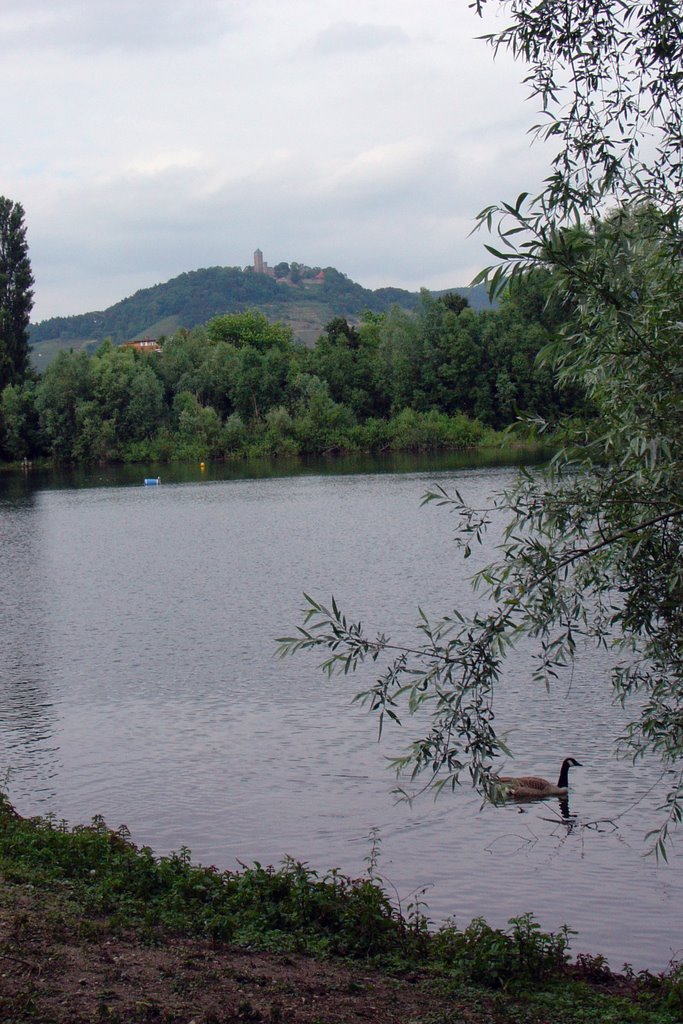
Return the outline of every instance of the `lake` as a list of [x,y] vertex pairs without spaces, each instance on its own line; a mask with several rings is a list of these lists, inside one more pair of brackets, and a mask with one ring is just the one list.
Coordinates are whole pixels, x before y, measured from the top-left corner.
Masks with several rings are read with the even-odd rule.
[[370,665],[354,676],[323,677],[315,655],[275,660],[275,637],[295,631],[305,591],[325,601],[333,594],[348,615],[399,640],[414,640],[418,605],[430,616],[473,605],[467,576],[493,556],[491,546],[463,564],[452,541],[453,519],[437,506],[420,507],[421,496],[434,482],[459,491],[477,505],[513,479],[515,467],[452,458],[330,461],[294,467],[280,462],[252,467],[160,467],[161,487],[142,487],[143,477],[158,471],[136,467],[54,474],[0,474],[0,767],[9,796],[23,815],[53,813],[75,825],[101,813],[112,828],[125,822],[135,841],[163,854],[187,845],[198,862],[234,869],[241,863],[279,864],[287,854],[323,872],[335,866],[355,876],[366,871],[372,830],[379,830],[379,873],[404,911],[418,898],[435,925],[452,916],[462,927],[477,915],[500,927],[511,917],[531,910],[546,930],[566,924],[577,931],[571,952],[603,953],[613,968],[664,969],[672,956],[683,956],[683,858],[675,846],[666,865],[645,856],[644,833],[657,824],[662,785],[658,764],[615,761],[611,747],[627,718],[610,700],[608,663],[591,649],[549,695],[531,682],[531,652],[523,647],[510,662],[498,695],[497,726],[509,732],[516,759],[505,766],[510,773],[556,776],[563,757],[571,754],[585,765],[571,773],[570,821],[563,820],[558,803],[488,807],[466,786],[435,800],[426,793],[409,805],[396,802],[386,757],[404,751],[416,728],[389,728],[377,743],[377,722],[351,700],[375,676]]

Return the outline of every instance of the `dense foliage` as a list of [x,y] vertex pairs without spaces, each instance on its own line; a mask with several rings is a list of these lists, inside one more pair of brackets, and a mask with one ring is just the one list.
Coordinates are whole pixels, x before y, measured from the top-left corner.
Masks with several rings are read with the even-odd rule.
[[28,341],[29,318],[33,303],[33,278],[29,257],[22,205],[0,195],[0,391],[6,385],[22,380],[28,367],[29,352]]
[[537,352],[553,340],[564,313],[544,307],[548,284],[545,275],[535,275],[508,295],[498,309],[475,313],[458,295],[436,299],[424,291],[415,314],[394,306],[388,313],[366,313],[358,327],[339,316],[331,321],[312,350],[295,343],[290,329],[252,309],[213,317],[207,324],[165,338],[161,351],[148,353],[106,342],[93,354],[61,351],[39,378],[9,385],[0,394],[0,456],[8,461],[43,456],[62,462],[210,458],[263,454],[313,454],[336,450],[355,451],[454,449],[480,444],[490,431],[506,427],[521,414],[557,419],[564,411],[580,409],[578,395],[560,396],[548,371],[536,363]]
[[327,668],[349,670],[366,658],[387,658],[379,680],[364,697],[381,717],[429,711],[427,726],[397,767],[427,774],[437,786],[454,785],[466,770],[480,790],[497,799],[496,759],[508,751],[495,722],[495,690],[501,685],[508,658],[522,636],[535,643],[538,681],[548,685],[572,663],[580,639],[613,651],[611,683],[616,700],[634,705],[634,715],[619,748],[635,758],[650,754],[662,760],[663,812],[661,829],[652,835],[655,850],[665,856],[668,827],[683,820],[683,455],[681,326],[683,322],[682,233],[683,30],[679,3],[599,0],[589,5],[575,0],[498,0],[511,20],[490,42],[525,62],[532,93],[543,105],[538,134],[561,144],[542,194],[486,208],[479,222],[498,233],[499,242],[488,247],[498,264],[481,274],[495,292],[528,281],[529,274],[548,273],[551,299],[567,316],[540,360],[561,388],[580,388],[597,412],[586,428],[572,430],[545,474],[523,475],[515,488],[496,497],[489,510],[472,509],[464,496],[434,493],[426,497],[446,504],[459,515],[461,548],[466,557],[494,516],[507,522],[501,559],[475,576],[475,585],[489,602],[479,614],[456,608],[437,622],[419,621],[417,642],[369,636],[337,607],[310,599],[306,621],[298,636],[283,639],[283,652],[318,646],[328,650]]

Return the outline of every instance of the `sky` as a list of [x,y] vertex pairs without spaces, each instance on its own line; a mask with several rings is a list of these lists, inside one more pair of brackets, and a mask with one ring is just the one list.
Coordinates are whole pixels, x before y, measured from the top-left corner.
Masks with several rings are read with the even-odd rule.
[[478,35],[504,26],[499,11],[482,24],[464,0],[39,0],[2,0],[0,7],[0,91],[3,109],[0,193],[23,205],[35,285],[33,320],[103,309],[142,288],[202,267],[251,265],[257,246],[272,266],[283,260],[336,268],[366,287],[443,288],[466,285],[488,261],[482,232],[468,238],[480,208],[537,188],[548,172],[549,154],[528,138],[536,111],[523,84],[524,68],[505,54],[496,57]]

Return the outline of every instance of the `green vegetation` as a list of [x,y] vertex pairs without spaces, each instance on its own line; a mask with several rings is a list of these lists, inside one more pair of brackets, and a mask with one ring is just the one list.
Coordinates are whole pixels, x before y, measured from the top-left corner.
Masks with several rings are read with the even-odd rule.
[[[683,976],[679,967],[657,977],[648,972],[616,978],[602,958],[581,957],[575,966],[569,964],[569,930],[545,934],[529,914],[512,920],[507,929],[496,929],[477,919],[462,930],[452,923],[432,933],[417,899],[405,917],[390,902],[377,877],[376,849],[367,878],[351,879],[334,870],[322,877],[305,865],[288,860],[277,870],[256,865],[232,872],[194,866],[187,850],[157,859],[149,849],[133,846],[124,827],[112,832],[99,817],[90,826],[72,828],[50,819],[20,819],[3,796],[0,800],[0,867],[5,888],[40,899],[50,932],[75,934],[81,943],[107,945],[113,937],[135,934],[137,943],[163,948],[165,943],[195,937],[236,944],[256,950],[351,958],[376,965],[398,977],[418,971],[454,1010],[438,1019],[444,1023],[462,1020],[465,1007],[470,1021],[546,1021],[551,1006],[554,1024],[591,1021],[642,1024],[674,1024],[683,1009]],[[0,948],[0,955],[15,961],[22,950],[17,938],[31,931],[26,915],[18,906],[11,948]],[[12,1020],[34,1020],[29,1008]]]
[[330,321],[312,349],[296,343],[288,326],[270,321],[254,308],[213,317],[207,324],[166,337],[159,352],[147,352],[105,341],[91,357],[84,351],[62,351],[38,378],[30,374],[0,392],[0,458],[9,461],[44,458],[63,463],[234,458],[265,455],[304,455],[334,452],[422,451],[470,448],[499,440],[496,434],[523,414],[556,420],[564,413],[582,411],[579,393],[559,395],[548,372],[535,361],[539,349],[553,341],[562,313],[545,307],[546,281],[540,274],[508,294],[498,309],[475,313],[459,295],[449,294],[438,300],[424,291],[415,313],[395,307],[385,313],[366,312],[356,327],[340,316]]

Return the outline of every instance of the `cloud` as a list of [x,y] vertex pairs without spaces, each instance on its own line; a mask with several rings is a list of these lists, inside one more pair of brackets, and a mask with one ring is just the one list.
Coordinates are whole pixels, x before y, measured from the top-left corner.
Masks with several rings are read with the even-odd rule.
[[323,57],[334,54],[355,53],[375,50],[385,47],[407,46],[409,41],[407,34],[401,27],[393,25],[363,24],[343,21],[329,26],[319,32],[313,40],[312,51]]
[[0,15],[0,41],[7,47],[28,46],[91,53],[114,50],[135,51],[184,50],[214,41],[234,26],[237,20],[234,8],[229,18],[226,5],[219,0],[202,0],[201,4],[188,0],[111,0],[35,0],[5,0]]
[[364,208],[375,203],[385,206],[391,197],[395,201],[405,195],[406,191],[420,190],[434,158],[432,148],[422,139],[406,138],[378,145],[363,150],[330,168],[330,173],[321,190],[327,196],[332,196],[336,202]]
[[125,168],[130,175],[150,178],[188,168],[200,167],[204,159],[202,155],[197,149],[183,148],[172,151],[154,151],[144,155],[140,155],[128,162]]

